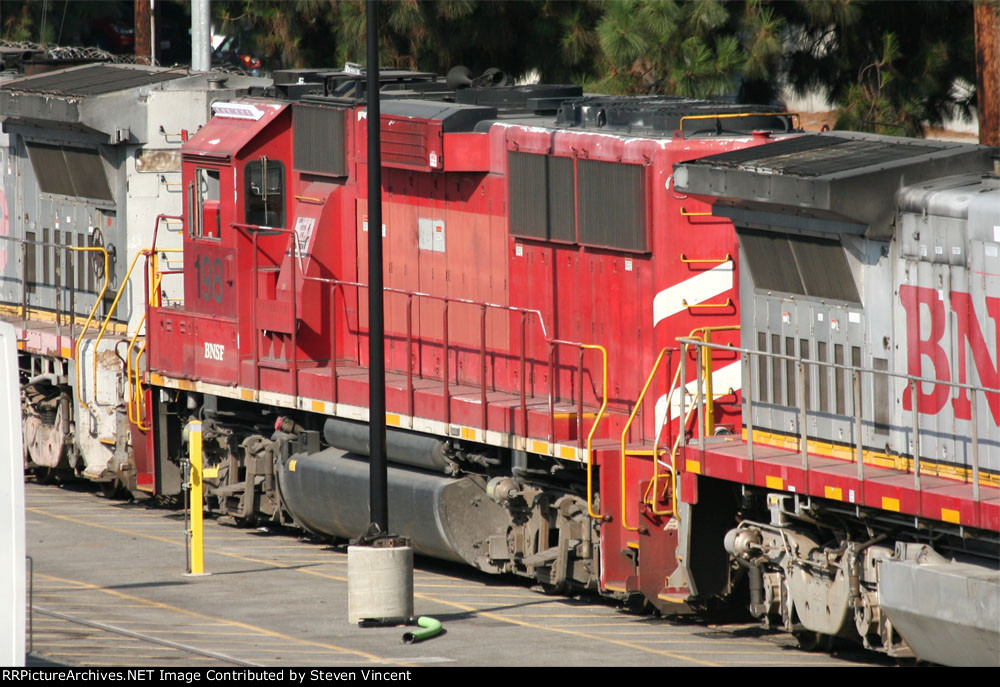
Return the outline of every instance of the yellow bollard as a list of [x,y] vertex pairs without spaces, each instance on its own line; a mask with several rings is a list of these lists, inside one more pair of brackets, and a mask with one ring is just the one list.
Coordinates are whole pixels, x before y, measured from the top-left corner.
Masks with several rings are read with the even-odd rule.
[[188,425],[189,456],[190,464],[189,490],[190,498],[190,528],[188,532],[190,543],[190,556],[189,575],[204,575],[204,563],[203,502],[203,486],[202,477],[203,469],[202,446],[202,425],[201,421],[191,420]]

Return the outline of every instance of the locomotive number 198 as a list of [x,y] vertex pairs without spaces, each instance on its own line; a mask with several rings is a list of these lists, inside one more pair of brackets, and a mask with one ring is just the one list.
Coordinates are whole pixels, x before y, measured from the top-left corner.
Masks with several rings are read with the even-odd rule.
[[217,303],[221,303],[223,298],[223,265],[221,257],[213,259],[200,255],[195,261],[194,266],[198,275],[198,296],[204,300],[213,300]]

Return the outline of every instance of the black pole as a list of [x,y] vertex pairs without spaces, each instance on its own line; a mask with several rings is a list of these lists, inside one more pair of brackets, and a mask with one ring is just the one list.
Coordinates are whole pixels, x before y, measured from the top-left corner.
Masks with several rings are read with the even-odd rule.
[[368,136],[368,226],[370,369],[369,374],[370,396],[370,522],[382,533],[388,533],[387,468],[386,447],[383,283],[381,227],[380,122],[377,0],[367,0],[367,112]]

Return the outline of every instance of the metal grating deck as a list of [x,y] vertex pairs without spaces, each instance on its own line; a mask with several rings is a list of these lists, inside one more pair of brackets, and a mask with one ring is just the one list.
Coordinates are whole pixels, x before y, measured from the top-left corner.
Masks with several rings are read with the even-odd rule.
[[31,93],[82,97],[95,96],[153,84],[188,76],[188,71],[161,70],[122,65],[98,64],[57,71],[11,81],[2,86],[2,90],[10,92]]

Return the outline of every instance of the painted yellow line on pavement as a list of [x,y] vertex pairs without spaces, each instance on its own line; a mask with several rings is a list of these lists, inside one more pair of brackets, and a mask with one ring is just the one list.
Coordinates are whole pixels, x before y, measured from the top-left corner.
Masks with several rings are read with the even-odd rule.
[[[281,639],[295,643],[324,648],[343,653],[355,655],[377,663],[385,663],[390,662],[373,654],[336,645],[298,638],[239,621],[222,619],[227,626],[256,631],[259,635]],[[100,592],[118,598],[134,601],[144,602],[150,606],[175,612],[186,616],[209,620],[220,620],[210,616],[162,602],[145,599],[114,590],[83,582],[61,578],[43,573],[35,573],[38,578],[57,581],[65,583],[76,582],[83,588]]]
[[[107,609],[107,604],[98,602],[90,603],[68,600],[63,597],[59,597],[54,595],[42,595],[35,593],[39,600],[47,602],[59,603],[74,608],[89,608],[94,607]],[[142,604],[116,604],[116,608],[145,608],[146,606]],[[86,611],[75,611],[71,608],[61,611],[65,613],[84,612]]]
[[[415,592],[413,597],[471,613],[483,617],[523,627],[573,636],[632,649],[643,652],[707,666],[719,666],[720,664],[673,652],[644,646],[638,644],[562,627],[545,626],[487,611],[482,611],[471,605],[438,598],[430,595]],[[33,508],[29,510],[35,513],[120,533],[144,537],[182,547],[183,542],[115,527],[94,524],[66,516],[57,515]],[[251,562],[266,564],[279,568],[287,568],[300,573],[343,582],[347,582],[347,577],[329,574],[314,570],[285,566],[280,563],[227,552],[211,552],[217,554]],[[177,610],[199,617],[207,617],[184,609]],[[301,640],[302,642],[325,646],[324,644]],[[275,633],[274,636],[282,636],[289,639],[293,638]],[[122,594],[108,589],[107,593]],[[381,660],[376,657],[369,660]]]
[[[164,659],[164,656],[144,656],[133,654],[102,654],[102,658],[116,658],[140,660],[144,658],[151,659]],[[48,657],[56,657],[60,656],[71,657],[82,657],[91,658],[92,654],[88,652],[49,652],[47,651],[43,654]],[[173,651],[183,653],[181,650],[173,649]],[[184,661],[189,660],[186,655]],[[211,660],[206,657],[202,657],[207,660]],[[167,646],[163,648],[169,649]],[[95,663],[100,665],[100,662]]]
[[[504,614],[510,617],[515,617],[534,618],[539,619],[543,618],[548,619],[559,619],[582,618],[593,618],[593,614],[557,614],[535,613],[520,613],[504,612]],[[651,634],[659,635],[660,633],[656,632]]]

